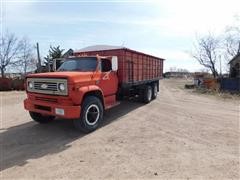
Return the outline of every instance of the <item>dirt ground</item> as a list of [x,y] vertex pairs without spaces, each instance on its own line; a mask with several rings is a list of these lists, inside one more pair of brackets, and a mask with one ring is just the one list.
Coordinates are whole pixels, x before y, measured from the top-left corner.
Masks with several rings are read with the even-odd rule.
[[86,179],[149,179],[153,178],[160,179],[227,179],[240,179],[239,173],[240,165],[239,160],[240,154],[239,150],[240,144],[239,138],[240,134],[239,126],[240,110],[239,101],[232,99],[224,99],[213,96],[193,93],[182,88],[184,83],[182,80],[161,80],[159,97],[149,104],[145,105],[132,101],[125,101],[120,105],[106,112],[104,124],[93,133],[85,135],[78,132],[73,128],[71,121],[57,120],[49,124],[40,125],[32,121],[23,107],[24,92],[1,92],[1,126],[0,135],[1,155],[0,159],[1,165],[1,179],[77,179],[81,178]]

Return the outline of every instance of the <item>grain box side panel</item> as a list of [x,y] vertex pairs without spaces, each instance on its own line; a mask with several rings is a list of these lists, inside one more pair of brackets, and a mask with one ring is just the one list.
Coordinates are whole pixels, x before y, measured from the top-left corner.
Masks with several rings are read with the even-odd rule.
[[143,80],[147,80],[148,78],[148,57],[146,56],[144,56],[144,71],[145,69],[144,74]]
[[134,74],[132,73],[134,73],[133,68],[133,62],[134,64],[133,59],[133,55],[132,53],[127,51],[126,54],[126,62],[125,60],[126,67],[126,71],[127,71],[125,75],[126,75],[126,81],[124,82],[131,83],[133,82],[133,78]]
[[141,81],[143,80],[143,57],[144,56],[140,55],[138,57],[138,80]]
[[151,78],[151,57],[148,57],[148,80],[152,79]]
[[151,78],[151,57],[148,57],[148,79],[146,80],[150,80]]
[[134,53],[132,53],[133,65],[133,82],[137,82],[138,80],[138,54]]
[[158,68],[159,66],[159,78],[161,76],[162,68],[162,61],[160,61],[159,64]]
[[142,82],[145,78],[146,74],[146,56],[143,55],[142,58]]
[[144,56],[144,72],[143,81],[148,80],[148,57],[146,56]]
[[153,62],[153,68],[154,78],[158,78],[159,77],[158,73],[157,68],[158,67],[161,60],[159,60],[155,58]]
[[149,57],[145,56],[144,67],[145,71],[143,80],[147,80],[148,78],[148,58]]
[[[160,68],[161,60],[160,60],[156,62],[156,76],[159,77],[160,77],[160,74],[158,70]],[[159,68],[158,69],[158,67],[159,67]]]
[[160,68],[159,77],[163,78],[162,77],[163,71],[163,60],[160,61],[160,67],[159,65]]
[[151,56],[149,59],[149,79],[153,79],[153,73],[152,75],[153,71],[152,73],[153,63],[152,64],[153,60]]
[[156,70],[156,59],[154,59],[153,64],[153,76],[156,77],[157,77]]

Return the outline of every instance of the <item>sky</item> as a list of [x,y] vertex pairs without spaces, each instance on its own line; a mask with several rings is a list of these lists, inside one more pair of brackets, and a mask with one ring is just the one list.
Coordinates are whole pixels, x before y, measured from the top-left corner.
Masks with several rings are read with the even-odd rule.
[[77,0],[13,0],[1,0],[1,31],[13,33],[18,37],[27,37],[34,44],[39,41],[41,57],[46,56],[50,45],[56,46],[59,45],[63,49],[68,50],[69,48],[76,49],[80,49],[89,46],[98,44],[124,46],[131,49],[143,52],[166,59],[164,63],[164,71],[168,71],[171,67],[187,69],[190,71],[198,71],[203,68],[188,53],[193,50],[193,44],[197,36],[202,36],[208,34],[209,32],[217,34],[223,33],[226,27],[235,24],[235,16],[239,16],[240,10],[240,0],[145,0],[95,0],[91,1]]

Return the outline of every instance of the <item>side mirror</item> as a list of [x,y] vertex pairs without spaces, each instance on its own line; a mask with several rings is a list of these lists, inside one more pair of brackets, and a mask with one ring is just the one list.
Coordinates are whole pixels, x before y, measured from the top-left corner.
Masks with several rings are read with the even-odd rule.
[[117,71],[118,69],[118,60],[117,56],[112,56],[112,69],[113,71]]

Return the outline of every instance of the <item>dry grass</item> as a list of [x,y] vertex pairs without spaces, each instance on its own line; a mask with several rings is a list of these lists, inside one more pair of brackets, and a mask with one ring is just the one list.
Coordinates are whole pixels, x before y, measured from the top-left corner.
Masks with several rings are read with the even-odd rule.
[[210,95],[224,99],[227,99],[240,100],[240,92],[237,92],[233,93],[224,91],[214,90],[203,88],[196,88],[191,91],[194,93],[202,94],[209,95]]

